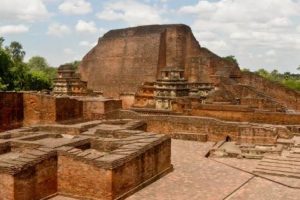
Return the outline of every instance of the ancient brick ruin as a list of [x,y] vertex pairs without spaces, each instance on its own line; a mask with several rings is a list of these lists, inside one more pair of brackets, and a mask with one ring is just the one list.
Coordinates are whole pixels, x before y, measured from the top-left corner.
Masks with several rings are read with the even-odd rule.
[[56,70],[58,71],[57,76],[58,77],[54,80],[54,84],[53,93],[57,95],[67,95],[74,96],[87,95],[87,83],[83,81],[80,79],[80,75],[75,73],[75,71],[72,67],[72,65],[64,64],[66,65],[62,65]]
[[66,125],[47,125],[16,129],[12,131],[3,132],[0,137],[0,199],[42,199],[58,193],[79,198],[108,199],[118,199],[127,195],[133,192],[139,187],[153,181],[171,170],[170,155],[171,140],[167,136],[144,132],[145,125],[142,121],[124,120],[112,120],[108,121],[95,121]]
[[300,94],[249,72],[242,72],[237,64],[221,58],[199,44],[189,27],[185,25],[150,25],[110,31],[100,38],[97,45],[84,57],[77,73],[68,65],[63,65],[58,68],[58,75],[54,82],[54,89],[51,93],[35,92],[0,92],[0,200],[77,199],[243,199],[289,199],[296,199],[300,186],[299,166],[300,158]]

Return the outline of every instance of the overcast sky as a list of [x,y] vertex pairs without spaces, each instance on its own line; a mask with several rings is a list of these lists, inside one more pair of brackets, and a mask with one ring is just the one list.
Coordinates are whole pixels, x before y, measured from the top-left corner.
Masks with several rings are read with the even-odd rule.
[[0,35],[6,39],[6,45],[15,40],[23,44],[27,60],[32,56],[39,55],[45,57],[52,66],[57,66],[63,63],[82,58],[96,43],[98,38],[102,36],[107,30],[149,24],[182,23],[190,26],[201,46],[206,47],[221,56],[235,55],[242,68],[247,68],[254,70],[261,68],[265,68],[269,70],[276,69],[282,72],[288,71],[297,72],[296,68],[300,65],[300,0],[176,0],[1,0],[0,9]]

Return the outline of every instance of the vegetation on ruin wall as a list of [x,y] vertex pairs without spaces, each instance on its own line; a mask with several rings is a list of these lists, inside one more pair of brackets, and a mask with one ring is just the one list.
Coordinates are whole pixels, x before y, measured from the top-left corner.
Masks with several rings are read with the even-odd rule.
[[[274,70],[270,72],[264,69],[260,69],[254,72],[254,73],[267,79],[271,81],[279,83],[291,89],[295,90],[300,91],[300,73],[291,73],[289,72],[281,73],[276,70]],[[224,59],[234,63],[238,64],[237,59],[234,57],[236,56],[229,55],[231,56],[223,57]],[[251,71],[248,69],[243,69],[243,71]],[[300,72],[300,66],[296,69]]]
[[[269,80],[281,83],[289,88],[300,91],[300,74],[294,74],[289,72],[281,73],[280,73],[276,70],[271,71],[273,72],[269,72],[263,69],[259,69],[259,70],[254,73],[256,73],[261,76]],[[300,68],[298,68],[299,69],[300,71]]]
[[4,38],[0,37],[0,91],[11,90],[19,91],[20,90],[34,90],[51,89],[52,85],[52,81],[56,74],[56,68],[50,67],[47,63],[46,59],[42,57],[38,56],[32,57],[26,64],[23,60],[26,53],[23,49],[22,45],[18,42],[14,41],[8,46],[3,47]]
[[[274,82],[281,84],[291,89],[295,90],[300,91],[300,74],[292,73],[288,72],[282,73],[280,73],[276,70],[274,70],[270,72],[264,69],[260,69],[254,72],[254,73],[271,81]],[[247,69],[243,69],[243,71],[250,71]],[[300,72],[300,68],[298,68],[299,70]]]

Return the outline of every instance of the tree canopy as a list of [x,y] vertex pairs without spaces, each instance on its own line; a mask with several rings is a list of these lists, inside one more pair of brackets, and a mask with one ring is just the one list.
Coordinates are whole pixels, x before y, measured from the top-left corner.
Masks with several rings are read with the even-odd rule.
[[238,65],[238,62],[236,58],[234,57],[236,56],[230,55],[222,58],[224,59],[237,65]]
[[11,90],[19,91],[20,90],[34,90],[51,89],[53,80],[56,74],[56,68],[50,67],[47,62],[46,59],[40,56],[33,56],[26,64],[23,60],[26,53],[21,43],[15,41],[11,42],[9,46],[3,46],[4,42],[5,41],[3,37],[0,37],[0,91]]
[[278,70],[274,70],[270,72],[264,69],[260,69],[255,72],[255,73],[271,81],[279,83],[291,89],[293,89],[299,91],[300,91],[300,74],[295,74],[288,72],[283,73],[279,73]]

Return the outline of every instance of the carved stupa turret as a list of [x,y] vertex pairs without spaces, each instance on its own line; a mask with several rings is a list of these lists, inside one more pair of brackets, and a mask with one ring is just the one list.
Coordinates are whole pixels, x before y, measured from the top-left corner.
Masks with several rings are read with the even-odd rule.
[[53,93],[57,95],[61,95],[78,96],[86,95],[87,91],[87,84],[84,80],[83,82],[80,78],[80,75],[76,73],[72,66],[73,65],[65,64],[66,65],[61,65],[58,69],[57,78],[54,79],[54,84]]

